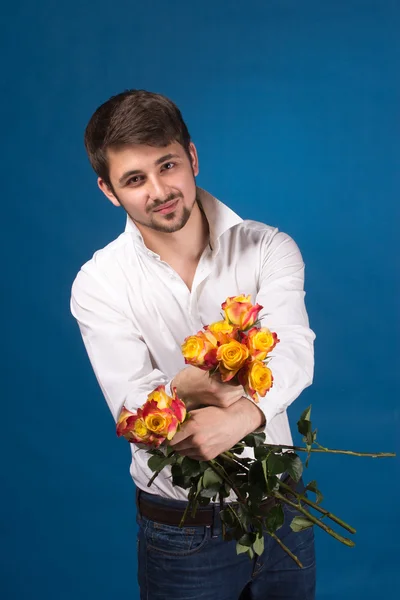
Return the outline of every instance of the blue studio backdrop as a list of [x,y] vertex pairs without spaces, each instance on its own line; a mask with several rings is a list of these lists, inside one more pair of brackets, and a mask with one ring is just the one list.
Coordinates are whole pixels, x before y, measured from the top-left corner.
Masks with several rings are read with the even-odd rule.
[[[81,265],[124,230],[125,216],[99,192],[83,148],[83,131],[93,111],[110,96],[130,87],[162,92],[178,103],[200,154],[199,183],[245,218],[260,220],[290,234],[297,241],[306,264],[306,300],[312,328],[316,333],[314,383],[289,408],[293,431],[301,411],[311,403],[313,420],[323,445],[362,451],[399,451],[398,314],[398,223],[399,3],[394,0],[272,0],[240,2],[130,2],[126,0],[63,3],[16,1],[3,8],[2,47],[2,275],[2,410],[0,446],[2,460],[0,594],[3,600],[61,600],[137,598],[134,486],[129,474],[129,445],[115,436],[114,423],[92,372],[76,324],[69,312],[70,286]],[[317,531],[318,600],[398,598],[399,480],[398,458],[381,460],[315,455],[305,478],[317,480],[329,507],[357,529],[353,550]]]

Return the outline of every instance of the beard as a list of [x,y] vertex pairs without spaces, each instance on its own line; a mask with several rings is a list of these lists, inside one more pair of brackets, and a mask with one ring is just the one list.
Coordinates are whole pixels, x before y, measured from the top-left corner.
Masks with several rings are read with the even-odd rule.
[[[178,199],[183,198],[180,194],[170,194],[167,198],[162,201],[156,201],[148,210],[149,219],[140,219],[130,213],[121,201],[114,191],[114,195],[120,204],[135,224],[138,224],[158,232],[165,233],[173,233],[179,231],[185,226],[189,219],[194,205],[198,198],[196,197],[191,208],[178,204],[178,206],[173,212],[163,215],[153,211],[164,205]],[[180,214],[177,216],[178,210]]]

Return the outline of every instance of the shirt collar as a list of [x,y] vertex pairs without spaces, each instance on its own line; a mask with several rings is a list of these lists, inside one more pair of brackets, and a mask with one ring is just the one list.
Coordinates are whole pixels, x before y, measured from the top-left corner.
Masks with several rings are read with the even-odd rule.
[[[210,244],[213,250],[219,248],[219,239],[221,235],[237,224],[244,220],[226,205],[201,188],[197,187],[197,197],[200,202],[200,206],[205,214],[209,225],[210,237]],[[127,215],[125,231],[131,233],[134,241],[135,245],[143,249],[146,249],[142,235],[132,219]]]

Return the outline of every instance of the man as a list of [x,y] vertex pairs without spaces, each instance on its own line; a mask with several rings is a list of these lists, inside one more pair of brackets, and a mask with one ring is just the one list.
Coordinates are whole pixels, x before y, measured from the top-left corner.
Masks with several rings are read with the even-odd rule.
[[[96,110],[85,131],[85,145],[91,163],[98,177],[98,186],[115,206],[122,206],[128,215],[124,234],[98,252],[81,269],[72,287],[71,310],[77,320],[93,368],[115,421],[123,406],[135,412],[158,385],[174,386],[193,414],[170,443],[177,452],[197,460],[211,460],[256,429],[265,431],[269,443],[293,444],[285,408],[313,381],[313,332],[309,329],[303,291],[304,265],[296,243],[287,235],[260,222],[244,221],[230,209],[195,184],[199,168],[197,152],[178,108],[165,96],[133,89],[113,97]],[[151,476],[146,452],[132,445],[131,473],[137,489],[138,552],[141,598],[181,600],[188,598],[213,600],[264,599],[311,600],[314,596],[315,574],[313,530],[292,534],[288,524],[294,515],[285,507],[286,522],[277,534],[305,565],[301,570],[271,537],[267,537],[264,555],[251,561],[247,555],[236,555],[236,542],[223,541],[217,503],[204,508],[182,529],[177,527],[186,505],[187,491],[173,486],[166,468],[148,489],[147,484]],[[275,384],[258,405],[245,396],[242,386],[223,384],[195,367],[186,367],[180,350],[183,340],[209,323],[220,319],[221,304],[228,296],[251,294],[252,302],[264,306],[261,323],[277,333],[280,340],[271,363]]]

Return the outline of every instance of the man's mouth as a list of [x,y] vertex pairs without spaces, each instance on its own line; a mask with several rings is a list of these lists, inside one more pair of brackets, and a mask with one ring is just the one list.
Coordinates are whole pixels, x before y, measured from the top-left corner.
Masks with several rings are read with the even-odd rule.
[[158,212],[164,214],[171,212],[174,210],[179,200],[179,198],[178,198],[163,205],[155,209],[154,208],[154,212]]

